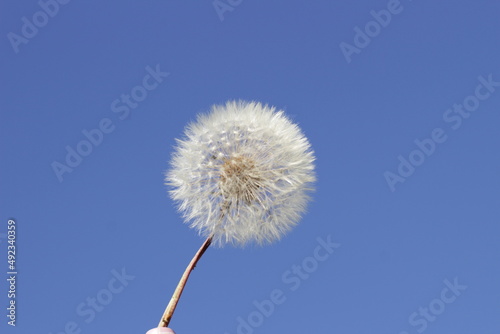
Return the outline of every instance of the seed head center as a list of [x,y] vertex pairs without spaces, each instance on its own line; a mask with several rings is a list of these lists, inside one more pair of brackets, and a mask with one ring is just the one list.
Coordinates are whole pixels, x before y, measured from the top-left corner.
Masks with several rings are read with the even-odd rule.
[[257,169],[253,160],[246,157],[238,156],[225,159],[220,171],[220,188],[224,197],[230,200],[236,200],[236,202],[244,201],[246,203],[251,202],[257,198],[257,193],[262,183],[262,179]]

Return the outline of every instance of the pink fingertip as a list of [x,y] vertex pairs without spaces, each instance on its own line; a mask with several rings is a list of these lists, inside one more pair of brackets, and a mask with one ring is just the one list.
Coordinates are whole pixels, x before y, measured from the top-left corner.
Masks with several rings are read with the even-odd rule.
[[152,329],[147,332],[146,334],[153,334],[168,333],[175,334],[175,333],[172,329],[164,327],[159,327]]

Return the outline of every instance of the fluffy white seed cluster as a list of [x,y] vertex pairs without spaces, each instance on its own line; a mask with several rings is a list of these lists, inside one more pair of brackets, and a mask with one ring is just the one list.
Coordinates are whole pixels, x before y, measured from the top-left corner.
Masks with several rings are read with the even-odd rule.
[[229,102],[224,106],[213,106],[210,113],[199,115],[197,121],[188,125],[185,130],[185,139],[179,140],[171,161],[171,168],[166,174],[166,184],[171,186],[170,196],[177,202],[186,222],[204,236],[213,235],[213,242],[220,246],[229,243],[240,246],[252,242],[263,244],[275,241],[297,224],[309,200],[308,193],[313,190],[312,184],[315,180],[314,165],[314,154],[307,139],[298,127],[285,116],[283,111],[254,102],[249,102]]

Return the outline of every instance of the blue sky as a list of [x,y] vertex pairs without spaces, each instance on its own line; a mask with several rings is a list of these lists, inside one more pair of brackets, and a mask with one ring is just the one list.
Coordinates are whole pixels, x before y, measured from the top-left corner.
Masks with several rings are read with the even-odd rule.
[[[0,266],[1,333],[143,333],[155,327],[183,270],[203,240],[182,223],[162,181],[176,137],[181,136],[184,126],[212,105],[235,99],[255,100],[282,108],[304,130],[316,153],[318,181],[314,199],[299,226],[279,242],[267,247],[209,249],[192,275],[170,326],[179,333],[347,333],[359,334],[470,333],[491,334],[500,332],[500,232],[499,157],[500,91],[499,2],[494,0],[452,2],[415,0],[353,1],[94,1],[44,0],[40,1],[3,1],[0,12],[2,93],[0,131],[1,179]],[[9,218],[17,222],[16,327],[7,325],[7,229]]]

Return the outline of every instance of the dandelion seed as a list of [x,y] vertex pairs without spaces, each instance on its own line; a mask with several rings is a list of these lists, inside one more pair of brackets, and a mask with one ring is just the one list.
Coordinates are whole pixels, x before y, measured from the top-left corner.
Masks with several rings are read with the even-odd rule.
[[171,164],[171,168],[166,175],[166,184],[172,187],[171,196],[178,204],[185,220],[203,236],[213,236],[213,242],[220,246],[227,243],[243,246],[251,242],[263,244],[277,240],[296,224],[305,210],[315,177],[313,164],[314,156],[309,143],[299,128],[286,117],[283,111],[254,102],[229,102],[224,106],[214,106],[209,114],[199,116],[197,121],[187,126],[184,139],[179,140]]

